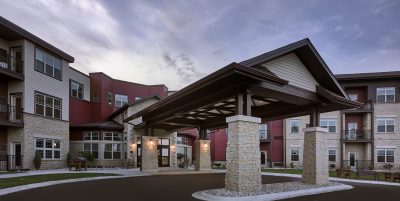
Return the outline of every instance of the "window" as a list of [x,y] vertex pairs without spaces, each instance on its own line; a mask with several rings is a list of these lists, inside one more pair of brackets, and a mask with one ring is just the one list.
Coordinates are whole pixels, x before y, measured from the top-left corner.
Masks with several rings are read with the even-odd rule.
[[350,99],[350,100],[354,101],[358,101],[358,94],[348,94],[348,95]]
[[99,140],[99,136],[98,132],[86,132],[82,133],[84,134],[84,140],[87,141],[92,141]]
[[336,149],[329,149],[328,152],[328,156],[329,162],[336,162]]
[[84,152],[92,153],[91,154],[95,157],[93,158],[98,159],[98,153],[99,147],[97,143],[84,143],[84,150],[83,148]]
[[299,133],[299,126],[300,120],[290,120],[290,133]]
[[107,101],[108,105],[112,105],[112,101],[113,93],[109,91],[108,90],[107,97]]
[[39,153],[39,154],[42,159],[60,159],[61,157],[60,155],[61,151],[60,140],[44,139],[36,139],[36,149]]
[[292,148],[291,153],[291,161],[299,161],[299,149],[297,148]]
[[35,55],[35,70],[55,78],[61,80],[62,76],[62,63],[61,59],[43,51],[37,48],[35,50],[36,54]]
[[121,159],[121,148],[122,144],[108,143],[105,144],[104,153],[104,159]]
[[71,80],[70,83],[71,86],[70,87],[71,93],[70,91],[71,96],[79,99],[83,99],[83,85],[77,82]]
[[105,132],[104,133],[103,140],[108,141],[122,141],[122,138],[121,133]]
[[261,124],[260,123],[259,128],[260,139],[267,139],[267,124]]
[[126,95],[115,94],[115,107],[122,107],[124,105],[128,103],[128,96]]
[[327,128],[329,133],[335,133],[336,131],[336,119],[320,119],[320,127]]
[[395,102],[395,87],[385,87],[383,88],[377,88],[377,102],[380,103],[391,102]]
[[394,131],[394,125],[395,119],[393,118],[378,118],[377,121],[377,132],[380,133],[393,133]]
[[61,119],[61,99],[50,96],[36,92],[35,95],[35,114],[39,115],[53,118],[57,119]]
[[394,149],[377,149],[377,162],[389,163],[393,163],[394,161]]
[[177,144],[183,144],[183,142],[182,137],[177,137]]

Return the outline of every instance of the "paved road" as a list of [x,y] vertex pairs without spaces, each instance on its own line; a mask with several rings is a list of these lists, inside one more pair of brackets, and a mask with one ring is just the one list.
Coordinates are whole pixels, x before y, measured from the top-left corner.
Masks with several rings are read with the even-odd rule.
[[[181,201],[196,200],[190,196],[193,192],[213,188],[220,188],[224,186],[224,174],[200,174],[198,175],[173,175],[140,177],[92,181],[59,185],[35,189],[25,191],[7,195],[0,197],[0,201],[62,201],[122,201],[131,200],[138,201],[143,200],[147,201],[166,200]],[[294,198],[287,200],[328,201],[334,201],[361,200],[366,201],[370,200],[385,201],[395,201],[400,200],[400,187],[380,186],[376,185],[354,184],[355,189],[346,191]],[[285,177],[263,176],[263,183],[272,183],[294,181],[299,179]]]

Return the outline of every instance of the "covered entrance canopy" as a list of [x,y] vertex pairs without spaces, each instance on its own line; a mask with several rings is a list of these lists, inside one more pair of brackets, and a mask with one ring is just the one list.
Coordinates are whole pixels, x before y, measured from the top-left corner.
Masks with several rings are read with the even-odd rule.
[[312,126],[317,126],[318,113],[357,107],[361,104],[349,100],[347,96],[308,38],[294,43],[240,63],[232,63],[167,97],[145,109],[126,119],[128,121],[142,117],[140,126],[176,130],[195,127],[208,129],[226,127],[226,117],[237,115],[244,115],[258,117],[264,120],[269,120],[313,114],[315,118],[310,122]]

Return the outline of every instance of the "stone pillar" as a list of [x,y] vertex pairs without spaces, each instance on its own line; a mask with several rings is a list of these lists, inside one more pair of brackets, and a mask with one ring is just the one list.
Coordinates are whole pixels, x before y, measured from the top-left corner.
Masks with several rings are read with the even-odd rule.
[[207,170],[211,170],[211,161],[210,144],[210,140],[196,140],[195,143],[196,153],[195,170],[198,171]]
[[326,144],[326,137],[327,129],[319,127],[304,128],[304,141],[303,164],[303,169],[302,182],[309,184],[324,184],[329,182],[328,161],[328,156]]
[[228,124],[228,137],[226,153],[226,169],[225,186],[226,190],[238,192],[241,195],[246,195],[261,191],[262,186],[261,173],[259,130],[259,125],[262,119],[249,116],[237,115],[235,116],[229,117],[225,120]]
[[154,172],[158,171],[158,155],[157,151],[158,137],[152,136],[142,136],[142,140],[141,147],[142,145],[141,157],[142,155],[141,162],[141,171],[144,172]]

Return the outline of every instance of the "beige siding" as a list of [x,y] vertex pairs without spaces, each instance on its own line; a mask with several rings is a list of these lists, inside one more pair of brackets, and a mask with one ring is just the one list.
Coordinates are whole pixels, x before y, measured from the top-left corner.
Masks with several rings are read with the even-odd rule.
[[262,65],[282,79],[288,80],[289,84],[315,92],[316,88],[317,82],[297,56],[293,53],[282,57],[271,61],[266,63]]
[[84,90],[83,99],[89,101],[90,101],[90,78],[80,73],[73,69],[69,68],[68,67],[69,71],[69,75],[70,79],[79,83],[83,85],[84,86]]

